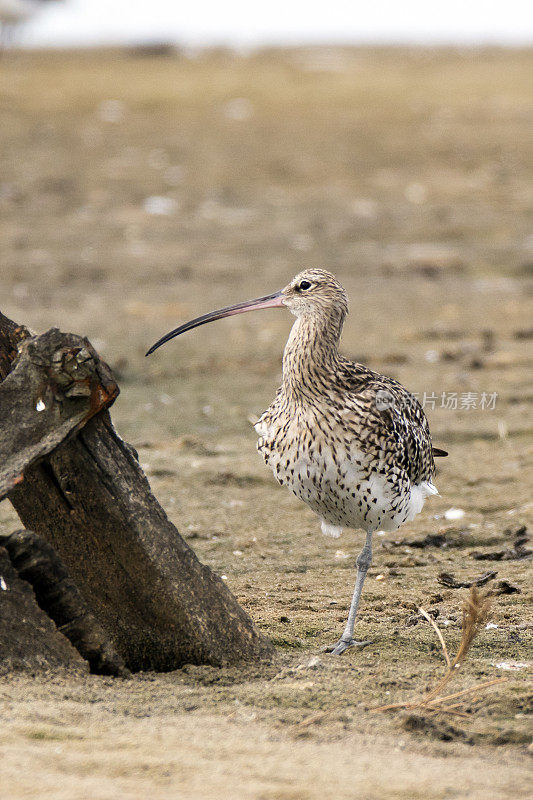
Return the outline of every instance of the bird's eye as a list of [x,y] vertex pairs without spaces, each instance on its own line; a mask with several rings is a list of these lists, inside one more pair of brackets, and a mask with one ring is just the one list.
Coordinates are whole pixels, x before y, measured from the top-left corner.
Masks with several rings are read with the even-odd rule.
[[309,290],[312,286],[311,282],[307,281],[308,280],[304,280],[302,281],[301,281],[298,288],[303,291]]

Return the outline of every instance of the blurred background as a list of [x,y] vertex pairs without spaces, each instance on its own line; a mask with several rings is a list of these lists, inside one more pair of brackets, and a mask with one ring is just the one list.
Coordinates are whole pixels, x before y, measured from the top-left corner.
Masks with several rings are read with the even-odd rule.
[[433,427],[449,438],[467,436],[473,427],[486,437],[508,436],[521,428],[527,398],[527,362],[533,259],[532,20],[524,18],[522,3],[452,2],[444,4],[377,2],[368,7],[272,2],[267,8],[245,2],[178,4],[163,0],[131,4],[123,0],[0,0],[5,48],[0,63],[0,227],[2,239],[1,309],[38,330],[54,325],[86,334],[118,373],[124,391],[114,410],[120,429],[135,442],[194,434],[217,440],[224,435],[247,436],[247,418],[267,406],[280,376],[280,357],[291,320],[281,312],[247,315],[200,330],[144,359],[146,348],[170,327],[205,310],[277,290],[302,268],[317,265],[334,271],[346,285],[352,302],[343,345],[346,353],[402,380],[413,391],[441,396],[443,392],[499,392],[494,410],[428,408]]
[[290,3],[273,0],[266,6],[241,0],[229,0],[223,3],[207,0],[185,5],[169,0],[143,0],[133,3],[123,0],[2,0],[0,6],[22,7],[46,5],[46,9],[29,25],[24,37],[25,43],[39,46],[125,44],[154,41],[185,44],[192,46],[219,45],[246,46],[315,43],[346,43],[490,44],[527,44],[531,42],[533,18],[522,1],[475,0],[466,4],[460,0],[435,3],[413,0],[398,3],[394,0],[378,0],[368,5],[347,0],[338,0],[330,5],[294,0]]

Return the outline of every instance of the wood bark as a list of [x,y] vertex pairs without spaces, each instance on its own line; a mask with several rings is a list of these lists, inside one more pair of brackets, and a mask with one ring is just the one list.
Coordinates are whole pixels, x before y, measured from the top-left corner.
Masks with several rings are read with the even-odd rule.
[[[12,372],[7,372],[21,338],[20,327],[0,316],[0,368],[7,377],[0,386],[0,481],[25,526],[48,540],[58,552],[92,613],[104,628],[129,670],[170,670],[187,663],[219,665],[271,656],[273,646],[262,636],[221,579],[197,559],[156,500],[139,465],[135,451],[116,434],[106,407],[119,392],[108,368],[86,341],[54,330],[24,342]],[[12,426],[18,426],[19,432],[14,436]]]
[[72,334],[63,334],[55,328],[40,336],[32,337],[26,332],[19,344],[20,354],[13,369],[0,384],[0,499],[6,496],[10,489],[22,480],[22,474],[25,467],[51,451],[98,412],[113,402],[119,391],[108,366],[100,360],[88,341]]
[[49,616],[38,605],[31,585],[19,577],[6,550],[0,544],[0,676],[20,671],[50,670],[87,671],[87,665],[77,651],[59,631]]
[[18,325],[14,322],[0,313],[0,380],[3,380],[11,370],[13,360],[17,355],[17,349],[18,343],[29,336],[30,334],[27,328]]
[[105,631],[91,612],[53,547],[45,540],[33,532],[23,529],[7,535],[0,534],[0,546],[4,547],[19,578],[31,585],[38,605],[55,623],[59,632],[65,636],[88,663],[92,673],[127,677],[129,673],[121,657],[111,643]]

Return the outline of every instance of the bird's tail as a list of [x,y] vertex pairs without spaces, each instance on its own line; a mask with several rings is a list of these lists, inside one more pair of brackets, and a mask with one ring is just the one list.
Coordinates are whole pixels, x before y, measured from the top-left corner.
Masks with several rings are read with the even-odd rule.
[[323,520],[321,520],[321,529],[323,534],[330,537],[334,538],[338,538],[341,534],[343,529],[340,527],[334,526],[329,524]]

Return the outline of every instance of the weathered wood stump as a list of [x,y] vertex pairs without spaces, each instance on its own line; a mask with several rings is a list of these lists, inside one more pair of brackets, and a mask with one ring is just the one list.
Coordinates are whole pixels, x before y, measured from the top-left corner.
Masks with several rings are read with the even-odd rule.
[[58,630],[49,616],[38,606],[31,585],[19,577],[5,549],[0,545],[0,675],[9,674],[15,671],[56,670],[61,669],[86,671],[88,665],[64,636]]
[[130,670],[171,670],[185,663],[220,665],[271,656],[272,645],[262,636],[221,579],[197,559],[154,497],[134,450],[115,433],[107,408],[119,393],[111,371],[85,339],[53,329],[36,337],[0,314],[0,446],[0,500],[7,495],[25,526],[48,540],[58,552],[88,606]]
[[7,535],[0,535],[0,545],[6,550],[11,562],[11,567],[15,569],[19,579],[29,584],[33,589],[37,604],[55,623],[59,632],[71,642],[88,664],[92,673],[127,677],[130,673],[125,667],[124,662],[110,641],[105,631],[88,607],[53,547],[41,537],[31,531],[22,529]]

